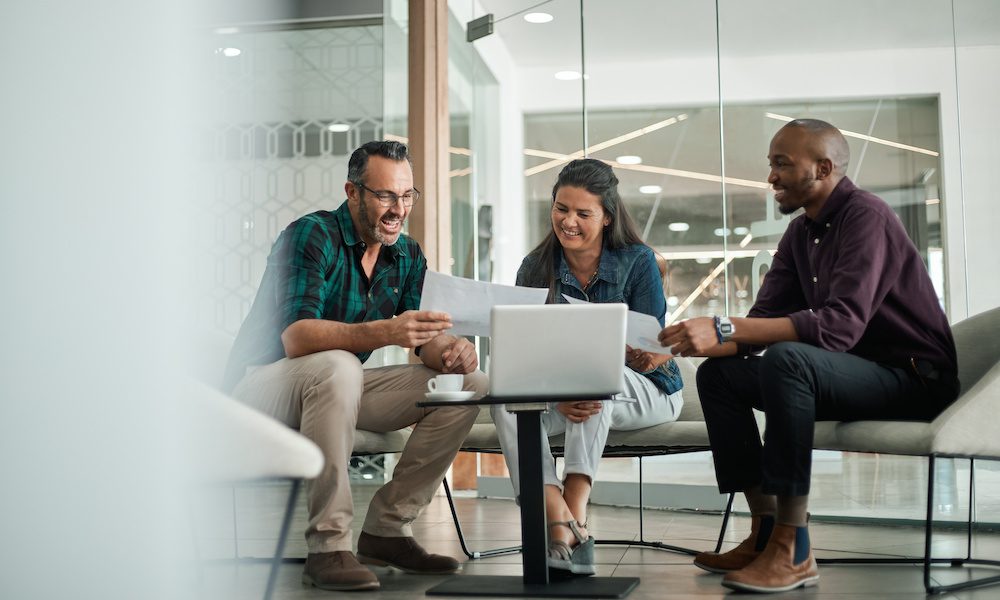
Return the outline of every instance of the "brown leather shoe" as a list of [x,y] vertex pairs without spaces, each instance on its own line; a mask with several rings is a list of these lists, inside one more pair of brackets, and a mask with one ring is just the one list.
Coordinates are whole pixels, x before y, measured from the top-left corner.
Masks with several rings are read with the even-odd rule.
[[391,566],[408,573],[419,574],[448,574],[458,572],[460,568],[460,563],[452,557],[428,553],[411,537],[387,537],[377,536],[362,532],[359,537],[358,544],[358,558],[362,563],[380,566]]
[[375,574],[358,562],[353,553],[346,551],[336,551],[327,553],[308,553],[302,577],[302,583],[326,590],[344,591],[357,590],[379,590],[380,584]]
[[807,527],[796,527],[788,525],[776,524],[766,548],[751,564],[741,570],[730,573],[723,578],[722,585],[733,590],[765,593],[782,592],[801,587],[809,587],[817,584],[819,577],[817,566],[810,546]]
[[769,515],[751,516],[751,532],[748,538],[744,539],[738,546],[724,553],[708,552],[699,553],[694,560],[694,565],[704,570],[714,573],[728,573],[744,568],[760,555],[769,540],[774,524],[774,515]]

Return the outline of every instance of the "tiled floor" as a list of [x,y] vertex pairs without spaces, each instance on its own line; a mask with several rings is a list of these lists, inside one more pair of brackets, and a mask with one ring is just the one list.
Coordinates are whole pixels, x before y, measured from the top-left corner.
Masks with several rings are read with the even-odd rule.
[[[282,485],[262,485],[237,489],[221,488],[201,492],[194,511],[199,553],[204,560],[200,580],[190,597],[211,600],[258,598],[263,594],[268,568],[267,564],[226,561],[234,555],[232,504],[235,496],[239,555],[264,557],[272,554],[286,490]],[[692,566],[688,556],[641,547],[597,546],[598,575],[640,576],[640,586],[629,596],[631,600],[722,597],[729,594],[719,584],[720,576],[707,574]],[[784,594],[784,598],[907,598],[924,596],[920,566],[860,566],[822,565],[819,587]],[[815,522],[811,529],[818,556],[843,556],[847,550],[867,554],[922,555],[923,530],[911,527]],[[518,509],[512,501],[464,497],[455,499],[469,545],[475,550],[519,544]],[[721,521],[719,516],[654,510],[645,512],[645,538],[704,550],[713,546]],[[460,556],[461,551],[444,496],[437,498],[414,526],[416,537],[428,550]],[[597,538],[634,539],[638,537],[638,511],[631,508],[596,506],[591,508],[591,530]],[[357,598],[421,598],[426,590],[444,578],[415,576],[380,568],[381,591],[357,594]],[[344,593],[326,592],[300,584],[301,564],[287,563],[282,566],[275,598],[300,599],[343,597]],[[909,515],[922,503],[922,492],[904,491],[920,483],[916,481],[886,486],[868,513],[898,509]],[[520,574],[520,554],[465,562],[463,576]],[[964,551],[964,534],[943,531],[935,536],[935,554],[953,556]],[[977,533],[973,554],[1000,560],[1000,533]],[[305,547],[301,534],[305,525],[305,510],[299,509],[286,552],[287,557],[304,557]],[[355,531],[357,535],[373,486],[357,485]],[[978,599],[1000,597],[1000,586],[937,597]],[[934,568],[933,577],[939,582],[952,582],[968,576],[964,569]],[[735,516],[726,540],[737,542],[748,529],[748,518]],[[995,502],[997,497],[980,493],[984,501]],[[883,464],[878,467],[883,475],[888,468]]]

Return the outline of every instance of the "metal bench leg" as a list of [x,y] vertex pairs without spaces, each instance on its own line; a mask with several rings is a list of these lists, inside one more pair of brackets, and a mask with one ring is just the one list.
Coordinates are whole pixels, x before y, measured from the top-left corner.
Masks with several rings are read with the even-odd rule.
[[302,479],[293,479],[290,491],[275,553],[271,561],[270,571],[264,596],[264,600],[270,600],[272,597],[277,577],[278,570],[282,562],[285,543],[290,527],[296,504]]
[[735,494],[731,492],[729,496],[717,542],[714,552],[719,553],[721,550],[728,524],[728,521],[731,515]]
[[1000,575],[990,576],[961,582],[949,585],[932,585],[930,574],[932,563],[948,563],[953,567],[960,567],[966,564],[1000,567],[1000,560],[976,559],[971,558],[972,532],[972,525],[975,501],[974,490],[974,459],[970,458],[969,510],[967,526],[967,555],[965,559],[932,559],[932,538],[934,507],[934,490],[935,456],[931,455],[929,459],[928,487],[925,529],[925,552],[923,562],[923,574],[925,591],[929,594],[937,594],[976,587],[1000,583]]
[[[595,540],[595,544],[602,545],[619,545],[647,547],[694,556],[699,554],[702,550],[672,545],[656,541],[646,541],[644,537],[644,517],[643,478],[642,457],[639,456],[639,501],[639,540],[625,540],[603,539]],[[715,552],[719,552],[728,523],[732,508],[734,494],[730,493]]]
[[443,480],[444,488],[456,530],[463,553],[471,560],[488,557],[508,554],[512,554],[521,552],[521,546],[500,548],[481,551],[470,551],[467,545],[451,492],[447,479]]

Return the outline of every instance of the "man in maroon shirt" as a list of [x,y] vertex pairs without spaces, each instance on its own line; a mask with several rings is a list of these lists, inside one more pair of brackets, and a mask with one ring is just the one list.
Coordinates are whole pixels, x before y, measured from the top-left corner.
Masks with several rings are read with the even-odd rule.
[[[819,120],[801,119],[788,122],[772,139],[769,152],[770,182],[781,212],[788,215],[801,208],[805,213],[792,221],[783,236],[756,301],[746,318],[706,317],[690,319],[663,329],[660,342],[682,356],[710,356],[698,369],[697,383],[706,419],[720,492],[744,492],[752,514],[751,535],[730,552],[698,554],[695,565],[725,575],[723,586],[744,591],[777,592],[815,584],[819,577],[809,540],[806,518],[815,420],[909,419],[931,420],[958,396],[956,355],[951,332],[921,258],[893,210],[877,196],[856,187],[845,175],[850,148],[838,128]],[[767,424],[762,445],[751,407],[765,411]]]

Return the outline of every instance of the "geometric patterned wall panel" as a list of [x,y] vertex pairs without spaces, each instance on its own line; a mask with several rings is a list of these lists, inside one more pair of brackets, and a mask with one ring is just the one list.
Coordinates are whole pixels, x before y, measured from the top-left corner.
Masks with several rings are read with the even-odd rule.
[[[219,46],[240,48],[239,56],[214,55],[217,92],[214,125],[210,133],[212,150],[210,227],[206,229],[206,272],[199,275],[208,285],[200,319],[202,325],[235,335],[248,311],[262,276],[268,252],[278,234],[293,220],[315,210],[336,208],[344,199],[343,187],[350,150],[367,141],[382,138],[383,50],[381,25],[259,32],[218,36]],[[332,124],[348,131],[330,131]]]

